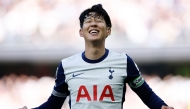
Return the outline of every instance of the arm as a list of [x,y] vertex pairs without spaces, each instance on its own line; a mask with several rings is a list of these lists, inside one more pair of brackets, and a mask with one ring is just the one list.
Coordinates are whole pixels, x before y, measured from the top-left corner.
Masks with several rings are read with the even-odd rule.
[[127,56],[127,71],[128,77],[127,75],[126,81],[134,92],[138,95],[145,104],[151,109],[171,109],[169,108],[165,108],[165,106],[168,107],[166,103],[159,97],[155,94],[146,82],[142,77],[139,70],[137,66],[129,56]]
[[46,102],[39,106],[40,107],[32,108],[33,109],[61,109],[62,105],[66,98],[67,97],[57,97],[52,94],[51,95]]
[[129,85],[131,88],[141,99],[150,109],[175,109],[172,107],[167,106],[167,104],[159,97],[155,94],[146,82],[140,75],[136,80],[135,78],[135,82],[138,78],[140,80],[141,77],[142,79],[142,86],[140,82],[140,86],[138,87],[134,87],[139,85],[135,85],[133,80],[131,83],[130,81]]
[[[142,82],[139,84],[140,86],[135,85],[134,82],[135,80],[129,83],[129,85],[131,88],[141,99],[150,109],[161,109],[161,108],[163,105],[166,106],[168,105],[160,98],[155,94],[146,82],[140,75],[137,79],[138,79]],[[139,79],[141,78],[142,80]]]
[[46,102],[39,106],[40,107],[32,108],[35,109],[61,109],[62,106],[67,96],[69,95],[68,86],[65,82],[65,77],[64,70],[62,66],[62,63],[60,63],[58,67],[56,72],[56,76],[55,85],[51,95]]

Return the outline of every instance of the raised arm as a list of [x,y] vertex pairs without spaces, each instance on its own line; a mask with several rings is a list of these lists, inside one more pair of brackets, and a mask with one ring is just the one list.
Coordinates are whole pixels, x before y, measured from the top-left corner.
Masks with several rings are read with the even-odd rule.
[[[63,63],[60,63],[57,69],[56,74],[55,85],[52,92],[51,96],[48,99],[48,100],[38,107],[34,108],[31,109],[61,109],[62,106],[67,96],[69,95],[68,86],[65,82],[65,77],[64,70],[62,64]],[[22,108],[20,109],[27,109],[27,107],[25,106]]]
[[144,103],[145,104],[151,109],[174,109],[171,107],[167,106],[167,104],[159,97],[155,94],[149,86],[141,75],[141,74],[138,67],[137,66],[129,56],[127,56],[127,73],[128,75],[126,81],[134,92],[139,96]]
[[69,94],[68,87],[67,83],[65,83],[65,77],[64,70],[61,62],[58,67],[56,72],[55,85],[51,95],[47,101],[38,107],[36,108],[32,108],[35,109],[61,109],[62,106],[66,98]]

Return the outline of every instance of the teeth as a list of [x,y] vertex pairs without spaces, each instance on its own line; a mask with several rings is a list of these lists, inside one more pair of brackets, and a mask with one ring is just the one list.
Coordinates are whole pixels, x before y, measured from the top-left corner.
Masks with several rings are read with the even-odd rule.
[[91,30],[90,32],[91,34],[95,34],[99,32],[96,30]]

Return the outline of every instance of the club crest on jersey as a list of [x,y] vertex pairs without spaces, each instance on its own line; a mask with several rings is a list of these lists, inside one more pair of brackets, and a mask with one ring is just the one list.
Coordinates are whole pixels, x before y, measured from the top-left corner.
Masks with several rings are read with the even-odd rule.
[[110,66],[109,71],[111,74],[109,77],[109,79],[113,79],[112,73],[115,71],[110,69],[112,68]]

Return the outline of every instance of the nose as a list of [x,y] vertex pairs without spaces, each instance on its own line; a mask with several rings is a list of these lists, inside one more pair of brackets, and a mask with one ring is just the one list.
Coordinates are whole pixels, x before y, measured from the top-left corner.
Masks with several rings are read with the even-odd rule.
[[97,25],[97,23],[94,19],[91,23],[92,28],[93,27],[96,27]]

